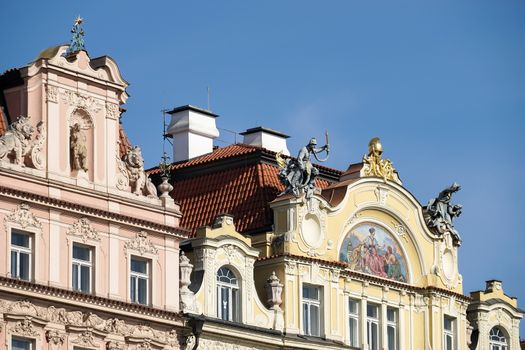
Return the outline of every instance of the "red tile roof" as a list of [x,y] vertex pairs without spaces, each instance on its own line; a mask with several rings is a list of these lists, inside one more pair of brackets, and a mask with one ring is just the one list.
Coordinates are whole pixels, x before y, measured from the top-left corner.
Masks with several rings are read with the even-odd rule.
[[4,110],[2,106],[0,106],[0,135],[3,135],[8,129],[8,123],[7,118],[4,112]]
[[[216,149],[211,153],[182,163],[175,163],[170,166],[174,189],[170,194],[180,206],[183,215],[180,223],[181,227],[195,231],[196,228],[212,224],[217,215],[224,213],[232,214],[237,231],[243,233],[255,233],[271,229],[273,222],[272,212],[268,204],[285,188],[278,178],[279,169],[274,159],[275,153],[259,147],[240,144],[237,144]],[[326,188],[332,183],[327,180],[318,178],[317,187]],[[325,172],[330,171],[335,176],[341,174],[336,170],[322,167]],[[159,174],[159,169],[150,169],[149,174]]]
[[119,153],[121,158],[124,156],[131,147],[131,144],[127,135],[122,125],[119,125]]

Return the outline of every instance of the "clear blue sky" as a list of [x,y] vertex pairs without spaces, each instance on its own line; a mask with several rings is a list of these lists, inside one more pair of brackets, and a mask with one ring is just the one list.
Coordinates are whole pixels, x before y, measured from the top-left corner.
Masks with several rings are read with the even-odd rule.
[[[161,156],[161,109],[190,103],[206,108],[206,86],[211,86],[211,109],[220,115],[218,127],[239,131],[259,125],[270,127],[292,135],[288,145],[293,153],[312,136],[322,139],[325,127],[329,129],[333,151],[328,166],[345,169],[349,163],[360,161],[370,137],[381,136],[387,157],[393,161],[408,189],[423,203],[455,180],[464,187],[454,200],[464,205],[464,210],[456,225],[464,240],[460,253],[460,270],[464,277],[464,293],[484,288],[484,280],[495,278],[503,280],[506,293],[518,297],[521,307],[525,309],[525,232],[523,218],[525,158],[525,2],[521,0],[489,1],[259,1],[162,1],[140,2],[111,0],[105,2],[89,1],[5,2],[1,5],[0,18],[3,33],[0,70],[23,65],[36,57],[40,50],[52,45],[69,42],[71,24],[78,13],[85,18],[86,46],[91,57],[107,54],[117,61],[124,76],[131,84],[123,122],[133,143],[142,145],[149,166],[155,165]],[[233,143],[232,136],[223,132],[220,138]],[[525,337],[525,321],[521,333]]]

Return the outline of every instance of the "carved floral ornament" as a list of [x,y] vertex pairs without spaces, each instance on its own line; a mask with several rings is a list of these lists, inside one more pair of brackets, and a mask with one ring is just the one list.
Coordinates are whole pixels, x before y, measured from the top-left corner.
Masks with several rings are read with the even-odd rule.
[[102,108],[102,103],[97,99],[91,96],[68,90],[64,90],[62,94],[62,100],[70,106],[75,107],[86,110],[90,113],[98,113]]
[[89,219],[84,217],[79,219],[78,221],[69,227],[66,233],[68,235],[80,237],[85,244],[88,241],[100,241],[101,239],[98,232],[92,227]]
[[[75,345],[99,348],[98,340],[94,335],[113,334],[122,337],[132,337],[139,343],[144,343],[155,342],[156,347],[162,344],[173,346],[179,344],[176,330],[166,331],[158,331],[148,326],[128,324],[123,320],[115,318],[104,319],[93,313],[84,313],[80,311],[68,311],[63,308],[57,308],[53,306],[45,307],[38,306],[28,301],[1,301],[0,306],[0,313],[19,320],[10,323],[7,328],[10,333],[22,336],[31,337],[37,336],[46,329],[45,337],[49,344],[54,345],[63,344],[66,335],[63,331],[55,329],[47,329],[51,323],[63,325],[67,328],[71,326],[82,328],[72,341]],[[113,340],[106,343],[106,349],[125,349],[124,344]],[[61,347],[51,347],[56,350]]]
[[4,218],[4,223],[6,227],[6,233],[7,231],[7,223],[13,223],[22,228],[23,229],[30,228],[34,228],[40,231],[42,230],[42,224],[37,218],[30,210],[29,204],[24,202],[17,206],[14,211],[13,211]]
[[146,253],[156,255],[158,255],[158,249],[154,245],[148,238],[147,232],[142,230],[142,231],[138,232],[135,239],[129,241],[125,243],[125,252],[132,251],[138,252],[140,255],[144,255]]

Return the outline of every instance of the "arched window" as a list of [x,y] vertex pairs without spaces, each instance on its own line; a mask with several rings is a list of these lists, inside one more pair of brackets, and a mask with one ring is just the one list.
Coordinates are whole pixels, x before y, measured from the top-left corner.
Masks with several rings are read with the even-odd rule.
[[490,332],[489,337],[490,346],[490,350],[508,350],[507,340],[502,330],[498,327],[493,327]]
[[240,293],[239,280],[231,270],[225,267],[221,267],[217,273],[217,317],[227,321],[240,322]]

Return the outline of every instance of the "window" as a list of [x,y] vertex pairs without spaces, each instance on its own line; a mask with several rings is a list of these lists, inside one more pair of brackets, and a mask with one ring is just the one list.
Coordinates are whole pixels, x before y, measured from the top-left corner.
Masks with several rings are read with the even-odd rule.
[[320,288],[312,286],[303,285],[303,298],[302,302],[303,310],[303,318],[304,334],[314,336],[320,336],[321,321],[320,318],[321,297]]
[[490,332],[489,337],[490,346],[489,350],[508,350],[508,347],[506,338],[502,330],[498,327],[493,327]]
[[379,306],[371,304],[367,304],[367,339],[370,350],[379,350]]
[[138,258],[131,256],[130,281],[130,298],[132,303],[136,303],[146,305],[149,303],[149,288],[150,264],[148,260]]
[[93,249],[90,247],[75,243],[73,244],[72,263],[72,289],[86,293],[91,293],[92,289],[93,255]]
[[359,303],[357,300],[349,299],[348,307],[349,321],[349,345],[354,347],[358,347],[359,335]]
[[32,235],[21,231],[11,230],[11,277],[23,280],[30,281],[32,278]]
[[454,349],[455,339],[455,319],[445,315],[444,320],[444,332],[443,349],[446,350],[452,350]]
[[11,349],[14,350],[35,350],[35,347],[34,340],[16,337],[12,337],[11,344]]
[[387,307],[387,340],[388,350],[398,350],[397,341],[397,336],[398,310],[393,308]]
[[240,322],[240,306],[239,281],[235,274],[229,269],[225,267],[221,267],[217,273],[217,317],[227,321]]

